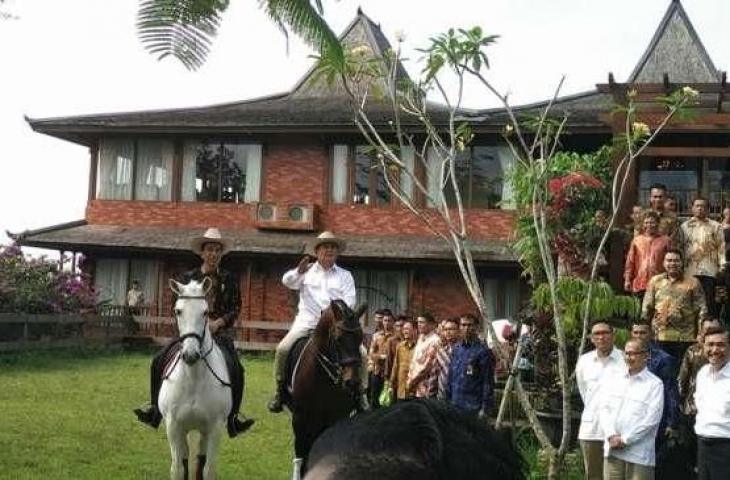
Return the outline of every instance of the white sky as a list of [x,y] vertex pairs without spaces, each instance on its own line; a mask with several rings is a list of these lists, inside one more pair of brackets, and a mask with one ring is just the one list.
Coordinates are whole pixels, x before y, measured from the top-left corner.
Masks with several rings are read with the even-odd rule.
[[[18,232],[83,218],[87,195],[89,156],[86,148],[32,132],[22,116],[37,118],[93,113],[201,105],[239,100],[288,90],[310,67],[309,50],[293,39],[287,56],[285,39],[258,8],[258,0],[232,0],[207,65],[192,73],[171,59],[160,62],[144,51],[137,39],[134,25],[138,0],[8,0],[0,8],[20,18],[0,23],[0,243],[7,242],[4,231]],[[567,75],[564,94],[589,90],[597,83],[605,83],[611,70],[619,81],[626,79],[641,56],[671,0],[410,0],[324,0],[326,17],[338,33],[354,18],[358,4],[377,23],[392,42],[397,29],[406,32],[405,51],[425,45],[427,38],[451,27],[481,26],[487,32],[502,35],[492,52],[490,73],[497,84],[511,92],[513,104],[548,99],[563,74]],[[730,3],[726,0],[686,0],[682,3],[718,69],[725,70],[730,64],[730,48],[725,47],[730,19]],[[465,106],[478,107],[495,105],[477,90],[468,96]]]

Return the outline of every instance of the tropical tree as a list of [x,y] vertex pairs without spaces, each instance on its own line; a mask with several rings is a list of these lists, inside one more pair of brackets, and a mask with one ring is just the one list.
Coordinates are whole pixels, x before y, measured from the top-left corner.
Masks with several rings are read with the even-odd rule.
[[[188,69],[195,70],[204,64],[218,30],[223,15],[229,6],[229,0],[140,0],[137,23],[138,35],[145,48],[159,59],[170,57],[176,58]],[[335,63],[341,65],[344,60],[343,50],[337,37],[322,16],[323,12],[322,0],[260,0],[260,4],[272,21],[279,26],[286,37],[290,30],[323,55],[327,55]]]
[[[561,152],[560,139],[567,122],[567,115],[554,116],[551,108],[560,91],[561,81],[548,105],[527,120],[518,119],[506,96],[492,84],[486,72],[489,67],[487,48],[496,42],[497,36],[485,34],[478,26],[471,29],[454,29],[432,38],[422,51],[424,64],[421,78],[415,83],[399,76],[400,48],[378,59],[368,54],[362,45],[345,52],[344,68],[322,56],[318,67],[321,77],[341,82],[351,99],[355,123],[373,150],[385,182],[393,195],[437,236],[450,246],[468,292],[483,318],[490,333],[495,336],[474,263],[469,228],[458,172],[463,154],[474,138],[466,112],[461,105],[468,79],[474,80],[501,103],[507,116],[503,137],[518,166],[524,197],[518,204],[531,237],[532,275],[539,279],[533,303],[546,308],[555,338],[557,354],[555,363],[562,410],[562,435],[558,446],[553,446],[537,416],[535,405],[515,373],[521,344],[513,360],[499,348],[496,352],[506,364],[513,361],[503,397],[513,388],[548,461],[550,478],[558,478],[569,446],[571,422],[574,362],[568,357],[572,339],[579,338],[578,352],[584,350],[589,315],[607,316],[636,313],[636,302],[618,299],[607,284],[596,281],[599,266],[609,236],[619,217],[628,177],[636,159],[669,121],[698,96],[697,92],[687,87],[659,99],[666,108],[664,117],[653,132],[639,120],[639,113],[631,94],[626,105],[616,111],[625,117],[625,132],[611,154],[618,159],[616,170],[607,169],[603,181],[583,171],[555,177],[560,164],[576,160],[576,156]],[[561,278],[555,261],[560,243],[575,240],[556,219],[556,204],[565,204],[585,186],[596,190],[601,185],[604,191],[594,200],[605,204],[607,210],[599,222],[588,222],[583,218],[570,218],[571,225],[587,224],[598,228],[590,245],[579,245],[587,265],[578,279]],[[368,113],[374,104],[381,108],[384,103],[392,106],[392,119],[384,129],[372,122]],[[438,96],[443,106],[437,118],[432,115],[433,104],[426,99],[430,96]],[[404,155],[407,150],[422,167],[414,169]],[[447,77],[455,81],[455,94],[448,94]],[[506,405],[503,401],[498,418],[498,427]],[[427,172],[427,182],[417,174],[418,170]],[[606,152],[597,152],[592,159],[605,156]],[[444,121],[443,108],[448,112]]]

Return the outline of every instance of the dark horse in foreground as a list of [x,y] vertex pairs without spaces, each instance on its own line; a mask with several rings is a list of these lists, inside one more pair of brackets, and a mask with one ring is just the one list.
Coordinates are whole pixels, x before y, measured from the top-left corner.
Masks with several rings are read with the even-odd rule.
[[391,407],[366,412],[340,422],[323,433],[313,445],[308,459],[309,469],[305,480],[403,480],[407,479],[430,480],[524,480],[524,461],[505,433],[495,431],[485,423],[456,409],[448,404],[434,400],[421,399],[397,403]]
[[306,469],[305,460],[313,443],[324,430],[339,420],[348,417],[359,404],[358,398],[361,393],[361,375],[362,359],[360,348],[363,338],[363,333],[359,318],[366,309],[365,304],[354,311],[341,300],[334,300],[322,313],[320,320],[311,337],[298,342],[291,351],[287,369],[287,378],[291,379],[291,390],[284,400],[292,415],[292,424],[295,440],[294,478],[298,478]]

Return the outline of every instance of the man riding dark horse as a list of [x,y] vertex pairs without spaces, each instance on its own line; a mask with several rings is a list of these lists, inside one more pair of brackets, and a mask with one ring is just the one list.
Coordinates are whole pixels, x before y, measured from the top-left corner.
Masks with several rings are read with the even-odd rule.
[[[299,339],[310,336],[320,320],[320,316],[333,300],[340,299],[350,308],[355,308],[356,292],[353,278],[350,272],[336,264],[337,256],[345,250],[346,244],[344,240],[337,237],[331,232],[325,230],[308,247],[309,253],[302,258],[296,267],[286,272],[281,281],[287,288],[299,291],[299,301],[297,314],[290,330],[277,346],[274,359],[274,375],[276,386],[274,396],[268,405],[268,409],[275,414],[282,411],[285,382],[286,361],[290,350]],[[363,386],[360,409],[365,409],[366,403]],[[363,348],[362,355],[364,359],[366,354]],[[365,374],[360,377],[366,379]]]
[[[191,244],[191,249],[204,260],[202,266],[182,274],[180,282],[186,284],[192,280],[201,282],[207,277],[213,284],[207,294],[209,325],[211,333],[225,356],[231,385],[232,401],[232,408],[227,419],[227,430],[230,437],[234,437],[250,428],[255,420],[246,418],[243,414],[238,418],[239,410],[241,405],[244,385],[244,370],[236,352],[234,342],[233,326],[240,310],[241,300],[238,282],[231,273],[219,267],[221,259],[230,249],[230,242],[222,237],[217,228],[209,228],[203,236],[194,238]],[[140,421],[154,428],[158,427],[162,419],[158,404],[158,397],[163,380],[164,369],[180,344],[173,342],[156,355],[152,361],[150,385],[151,395],[150,406],[145,409],[135,409],[134,411]]]

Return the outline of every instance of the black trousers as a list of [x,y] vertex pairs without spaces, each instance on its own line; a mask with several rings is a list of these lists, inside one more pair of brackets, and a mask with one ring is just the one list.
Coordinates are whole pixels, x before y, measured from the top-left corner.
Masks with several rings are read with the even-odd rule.
[[[232,397],[232,409],[228,416],[235,415],[239,412],[242,399],[244,384],[244,368],[240,361],[232,338],[227,336],[216,336],[214,339],[223,352],[226,363],[231,385]],[[166,346],[153,358],[150,369],[150,388],[151,404],[159,409],[158,402],[159,393],[162,385],[163,377],[163,370],[167,362],[168,358],[174,354],[177,343],[173,342]]]
[[709,316],[716,319],[719,318],[719,309],[715,299],[715,294],[716,278],[714,277],[700,275],[696,275],[695,278],[697,278],[701,284],[704,291],[707,308]]
[[698,437],[698,454],[697,458],[698,470],[698,480],[725,480],[730,479],[730,438],[714,438]]
[[384,387],[384,376],[377,375],[370,373],[368,380],[368,400],[370,404],[371,408],[380,408],[379,398],[381,394]]

